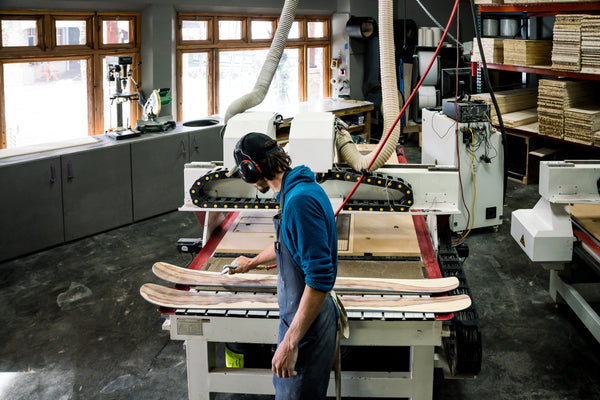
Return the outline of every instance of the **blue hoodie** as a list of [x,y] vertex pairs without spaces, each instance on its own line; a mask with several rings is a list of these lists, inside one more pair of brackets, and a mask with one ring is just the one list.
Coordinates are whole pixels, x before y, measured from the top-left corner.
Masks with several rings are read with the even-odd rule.
[[[303,165],[294,168],[286,175],[283,183],[284,201],[281,225],[283,240],[294,260],[303,270],[305,277],[305,283],[312,288],[320,291],[327,292],[333,288],[337,272],[337,228],[331,204],[325,192],[315,180],[314,173],[307,167]],[[278,201],[281,193],[277,195]]]

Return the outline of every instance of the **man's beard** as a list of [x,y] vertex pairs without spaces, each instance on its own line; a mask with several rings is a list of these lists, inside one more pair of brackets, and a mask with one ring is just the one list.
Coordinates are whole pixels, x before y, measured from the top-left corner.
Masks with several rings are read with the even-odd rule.
[[263,179],[255,183],[256,188],[263,194],[268,192],[270,188],[266,181]]

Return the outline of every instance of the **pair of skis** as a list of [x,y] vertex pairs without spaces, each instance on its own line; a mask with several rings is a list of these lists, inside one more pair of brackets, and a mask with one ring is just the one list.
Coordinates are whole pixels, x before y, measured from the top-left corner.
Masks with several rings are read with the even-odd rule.
[[[278,310],[276,291],[277,283],[277,275],[253,274],[220,275],[220,273],[187,269],[159,261],[152,266],[155,275],[169,282],[217,292],[200,292],[175,289],[149,283],[143,285],[140,290],[142,297],[149,302],[159,306],[178,309],[262,310],[271,311]],[[459,281],[455,277],[431,279],[394,279],[337,277],[334,290],[341,295],[342,302],[347,311],[382,312],[415,312],[448,314],[468,308],[472,304],[469,295],[461,295],[426,297],[401,297],[397,294],[432,294],[445,293],[458,287]]]

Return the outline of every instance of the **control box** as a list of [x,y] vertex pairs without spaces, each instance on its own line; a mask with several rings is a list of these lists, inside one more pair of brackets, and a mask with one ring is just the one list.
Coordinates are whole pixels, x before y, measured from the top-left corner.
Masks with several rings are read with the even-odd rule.
[[461,123],[476,122],[488,122],[490,119],[490,106],[483,100],[455,101],[455,99],[443,99],[442,104],[442,110],[443,114],[456,121]]

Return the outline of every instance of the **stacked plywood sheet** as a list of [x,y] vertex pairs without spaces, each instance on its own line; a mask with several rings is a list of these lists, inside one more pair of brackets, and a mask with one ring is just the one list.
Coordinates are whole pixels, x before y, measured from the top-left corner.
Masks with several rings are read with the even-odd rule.
[[552,62],[552,66],[554,69],[570,71],[580,71],[581,67],[581,25],[584,15],[557,15],[553,31]]
[[475,0],[474,3],[477,4],[503,4],[504,0]]
[[[503,39],[491,38],[481,38],[481,41],[484,54],[487,63],[503,63]],[[472,62],[481,62],[481,56],[477,42],[476,37],[473,40],[473,49]]]
[[600,74],[600,16],[596,15],[586,15],[583,19],[581,29],[581,72]]
[[[537,108],[531,108],[529,109],[521,110],[508,113],[502,115],[503,122],[504,126],[510,128],[514,128],[519,127],[537,122],[538,118],[537,112]],[[496,121],[498,120],[496,117]]]
[[504,64],[520,66],[546,66],[551,65],[551,61],[552,41],[548,40],[528,40],[504,39],[503,42],[504,51],[503,52]]
[[566,109],[578,106],[589,102],[593,99],[594,95],[595,86],[588,81],[578,81],[562,79],[541,79],[539,82],[538,95],[538,110],[539,134],[563,139],[564,135],[564,113]]
[[600,131],[600,104],[588,104],[573,108],[565,109],[565,132],[564,139],[588,145],[593,145],[595,139],[594,138],[596,132]]
[[[501,113],[503,118],[510,113],[531,109],[537,106],[537,91],[534,87],[527,89],[516,89],[496,92],[494,93]],[[471,96],[474,99],[483,100],[487,103],[490,104],[492,123],[498,125],[498,118],[489,93],[482,93]],[[517,122],[514,122],[515,126],[519,126]],[[531,114],[528,117],[531,123]]]

